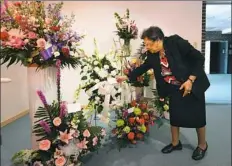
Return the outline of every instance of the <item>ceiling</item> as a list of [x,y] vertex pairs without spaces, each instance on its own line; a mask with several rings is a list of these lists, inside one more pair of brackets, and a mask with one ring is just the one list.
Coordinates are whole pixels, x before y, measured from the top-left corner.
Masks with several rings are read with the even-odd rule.
[[231,4],[207,4],[206,7],[206,31],[222,31],[229,28],[231,29]]

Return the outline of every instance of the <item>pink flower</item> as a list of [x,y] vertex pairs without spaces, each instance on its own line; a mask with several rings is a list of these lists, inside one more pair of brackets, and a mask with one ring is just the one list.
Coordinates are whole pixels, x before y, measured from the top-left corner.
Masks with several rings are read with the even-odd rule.
[[83,132],[83,136],[88,138],[88,136],[89,138],[91,134],[90,133],[88,129],[87,129]]
[[42,48],[40,49],[44,49],[46,44],[46,43],[45,39],[41,38],[37,40],[37,47]]
[[54,154],[54,158],[58,158],[63,155],[63,151],[58,149],[57,148]]
[[106,130],[104,129],[101,130],[101,135],[104,136],[106,136]]
[[64,142],[68,144],[69,142],[69,140],[73,139],[72,134],[73,133],[67,133],[67,130],[64,131],[66,132],[61,132],[60,130],[60,138],[59,139]]
[[84,138],[84,140],[78,143],[77,142],[77,147],[81,149],[87,149],[87,143],[90,141],[86,141],[86,138]]
[[14,36],[12,36],[8,39],[11,41],[7,42],[7,45],[11,46],[15,48],[19,48],[18,49],[22,48],[22,47],[24,44],[23,40],[21,38]]
[[60,156],[62,157],[58,157],[55,161],[55,165],[58,166],[64,166],[66,162],[66,160],[64,156]]
[[40,162],[42,161],[37,161],[33,163],[33,166],[42,166],[44,165]]
[[44,151],[48,151],[46,150],[50,149],[51,143],[50,141],[46,139],[47,140],[43,140],[39,142],[39,149]]
[[50,23],[51,25],[52,20],[49,18],[45,18],[45,24],[49,25]]
[[97,145],[98,141],[98,137],[96,135],[93,139],[93,146]]
[[29,32],[28,35],[29,40],[30,39],[34,39],[37,38],[37,34],[33,32]]
[[61,117],[57,117],[53,120],[53,124],[57,127],[60,126],[61,122],[62,122],[60,118]]
[[25,39],[24,41],[24,45],[25,44],[29,43],[29,39]]

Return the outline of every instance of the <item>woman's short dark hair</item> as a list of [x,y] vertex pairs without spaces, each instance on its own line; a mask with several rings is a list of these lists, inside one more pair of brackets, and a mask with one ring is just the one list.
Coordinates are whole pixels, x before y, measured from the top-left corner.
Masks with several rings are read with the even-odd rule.
[[159,40],[163,40],[164,38],[164,34],[162,30],[160,30],[162,29],[156,26],[152,26],[144,30],[141,36],[141,39],[143,39],[147,38],[154,41]]

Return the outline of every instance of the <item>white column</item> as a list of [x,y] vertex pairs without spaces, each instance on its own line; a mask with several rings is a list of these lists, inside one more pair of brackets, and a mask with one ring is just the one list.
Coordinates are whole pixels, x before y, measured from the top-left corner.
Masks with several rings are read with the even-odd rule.
[[34,125],[34,121],[37,119],[34,119],[34,115],[37,110],[39,106],[43,106],[43,105],[38,96],[36,92],[37,90],[41,90],[44,94],[47,100],[48,104],[50,104],[53,100],[57,100],[57,96],[56,73],[57,69],[54,67],[50,67],[36,71],[36,67],[28,67],[28,75],[29,103],[29,110],[31,122],[31,137],[32,147],[33,149],[37,149],[38,147],[38,142],[35,141],[39,138],[32,133],[32,130]]

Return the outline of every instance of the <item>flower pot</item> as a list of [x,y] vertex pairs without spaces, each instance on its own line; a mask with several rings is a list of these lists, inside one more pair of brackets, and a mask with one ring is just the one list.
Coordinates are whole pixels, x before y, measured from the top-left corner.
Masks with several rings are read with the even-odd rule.
[[44,69],[38,70],[36,65],[26,68],[28,69],[28,79],[29,99],[29,111],[31,122],[31,136],[32,148],[34,149],[38,149],[38,142],[35,141],[39,138],[32,133],[33,129],[34,123],[36,120],[35,118],[34,120],[34,115],[37,110],[39,106],[43,106],[43,105],[38,96],[36,91],[39,90],[41,90],[44,94],[46,98],[48,103],[51,103],[52,101],[57,99],[57,89],[56,80],[57,76],[56,75],[57,69],[54,67],[49,67]]

